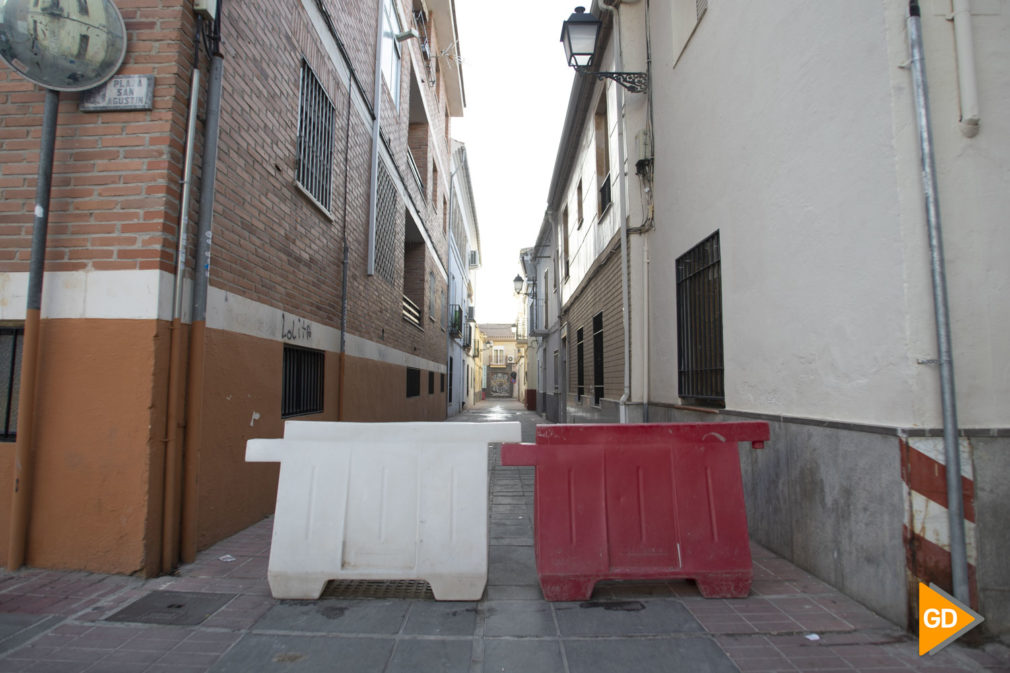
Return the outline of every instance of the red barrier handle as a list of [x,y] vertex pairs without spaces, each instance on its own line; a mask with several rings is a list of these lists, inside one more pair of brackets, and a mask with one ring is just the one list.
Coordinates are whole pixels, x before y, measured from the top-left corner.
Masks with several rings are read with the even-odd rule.
[[536,464],[536,444],[530,443],[503,443],[501,449],[501,464],[504,466],[530,466]]

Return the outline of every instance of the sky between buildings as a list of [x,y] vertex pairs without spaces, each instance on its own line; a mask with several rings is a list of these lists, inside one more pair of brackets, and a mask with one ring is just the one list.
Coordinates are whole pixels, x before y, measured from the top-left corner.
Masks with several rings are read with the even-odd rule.
[[452,136],[466,143],[481,239],[482,265],[474,280],[477,322],[514,323],[518,308],[512,280],[520,270],[518,256],[520,248],[533,246],[544,215],[549,186],[574,73],[566,64],[560,38],[563,21],[573,12],[578,0],[543,0],[503,3],[480,0],[455,0],[467,106],[463,118],[453,120]]

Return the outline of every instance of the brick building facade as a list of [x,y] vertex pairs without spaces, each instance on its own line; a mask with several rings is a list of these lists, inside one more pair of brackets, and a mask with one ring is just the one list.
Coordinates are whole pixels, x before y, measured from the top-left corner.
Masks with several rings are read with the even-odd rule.
[[[61,93],[40,335],[33,478],[25,562],[31,565],[154,575],[272,512],[277,467],[243,462],[247,438],[280,436],[285,416],[322,420],[434,420],[446,417],[445,392],[411,382],[446,374],[446,296],[448,243],[444,212],[449,172],[449,119],[462,114],[463,94],[451,0],[366,2],[222,3],[219,19],[220,109],[216,162],[206,163],[204,148],[214,78],[206,43],[212,43],[212,21],[196,17],[189,2],[117,0],[128,34],[127,56],[118,74],[154,75],[154,99],[150,110],[87,112],[80,109],[81,94]],[[18,346],[23,322],[44,91],[3,66],[0,72],[0,320],[11,345]],[[192,156],[192,202],[181,219],[193,65],[202,74]],[[0,451],[0,482],[14,483],[14,422]],[[184,275],[182,315],[172,320],[176,274]],[[0,554],[6,557],[9,514],[0,503]],[[202,193],[208,165],[217,173],[212,200]],[[17,419],[18,385],[7,387],[5,401]],[[209,284],[203,297],[195,268],[206,266]],[[183,219],[190,225],[183,256],[177,252]],[[5,365],[16,374],[20,360],[13,347]]]

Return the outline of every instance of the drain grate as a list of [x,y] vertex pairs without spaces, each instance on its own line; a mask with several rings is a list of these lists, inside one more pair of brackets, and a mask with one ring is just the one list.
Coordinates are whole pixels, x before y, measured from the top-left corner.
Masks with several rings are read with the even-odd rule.
[[150,624],[188,626],[200,624],[234,598],[236,594],[225,594],[194,592],[155,591],[142,597],[106,618],[106,621],[143,623]]
[[391,580],[387,581],[367,580],[330,580],[320,598],[370,598],[423,599],[435,600],[430,585],[425,580]]

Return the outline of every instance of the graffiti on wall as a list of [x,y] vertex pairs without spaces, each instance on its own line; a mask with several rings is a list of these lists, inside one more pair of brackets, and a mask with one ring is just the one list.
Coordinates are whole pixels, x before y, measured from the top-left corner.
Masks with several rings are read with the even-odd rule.
[[491,397],[511,397],[512,393],[512,382],[509,372],[493,372],[490,375],[488,390]]

